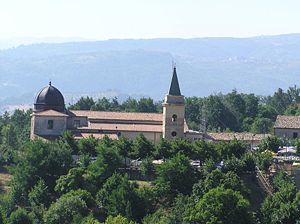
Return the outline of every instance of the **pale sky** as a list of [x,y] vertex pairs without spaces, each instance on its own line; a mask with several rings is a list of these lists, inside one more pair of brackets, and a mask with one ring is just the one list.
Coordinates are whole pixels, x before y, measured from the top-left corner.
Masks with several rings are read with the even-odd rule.
[[238,37],[292,33],[300,33],[300,0],[0,0],[0,39],[23,37],[78,37],[101,40],[115,38],[142,38],[175,37],[190,38],[195,37],[228,36]]

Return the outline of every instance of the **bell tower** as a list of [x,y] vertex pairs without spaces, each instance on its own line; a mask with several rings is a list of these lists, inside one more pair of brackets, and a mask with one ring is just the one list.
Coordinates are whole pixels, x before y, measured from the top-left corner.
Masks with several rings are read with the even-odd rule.
[[176,67],[174,66],[173,70],[173,74],[170,88],[169,92],[165,97],[163,104],[162,103],[163,109],[163,138],[168,139],[179,138],[183,138],[184,136],[184,129],[185,107],[185,102],[184,97],[185,96],[181,95],[178,79],[177,76]]

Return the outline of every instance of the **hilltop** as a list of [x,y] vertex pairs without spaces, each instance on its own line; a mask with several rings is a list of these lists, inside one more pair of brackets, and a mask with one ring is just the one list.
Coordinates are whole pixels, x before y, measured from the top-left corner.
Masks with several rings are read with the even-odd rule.
[[176,61],[182,92],[187,96],[202,96],[220,92],[228,92],[234,89],[246,93],[253,92],[260,95],[266,95],[271,93],[279,87],[284,88],[297,84],[300,72],[300,34],[287,34],[289,35],[265,36],[246,38],[205,38],[183,39],[170,38],[158,39],[118,39],[103,41],[90,41],[59,43],[47,43],[27,45],[0,51],[0,107],[11,104],[31,104],[37,91],[47,84],[50,79],[66,95],[69,102],[82,94],[91,95],[126,96],[130,95],[139,96],[149,96],[155,99],[161,99],[165,94],[170,82],[172,61]]

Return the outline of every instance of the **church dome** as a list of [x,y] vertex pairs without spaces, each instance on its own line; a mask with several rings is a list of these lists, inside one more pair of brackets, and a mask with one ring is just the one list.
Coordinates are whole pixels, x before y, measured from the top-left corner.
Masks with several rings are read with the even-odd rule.
[[60,91],[58,89],[51,85],[51,81],[49,84],[49,85],[44,88],[38,93],[35,101],[34,108],[35,111],[39,111],[50,110],[50,109],[55,110],[60,112],[64,112],[65,111],[65,107],[64,98]]

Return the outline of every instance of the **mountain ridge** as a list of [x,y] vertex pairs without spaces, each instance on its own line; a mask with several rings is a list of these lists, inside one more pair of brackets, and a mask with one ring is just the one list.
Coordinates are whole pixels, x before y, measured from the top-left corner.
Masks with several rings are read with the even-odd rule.
[[[176,62],[181,89],[183,94],[187,96],[205,96],[212,93],[227,92],[236,89],[241,92],[251,92],[261,95],[268,95],[278,88],[286,88],[298,83],[300,71],[300,34],[286,34],[275,36],[263,36],[243,38],[220,37],[183,39],[179,38],[133,39],[118,39],[102,41],[88,41],[61,43],[45,43],[26,45],[0,51],[0,107],[9,103],[32,103],[33,99],[28,99],[29,95],[34,95],[51,80],[64,93],[104,93],[111,89],[115,90],[116,95],[140,95],[149,96],[157,100],[161,100],[169,88],[172,72],[172,61]],[[11,98],[19,99],[7,102]]]

